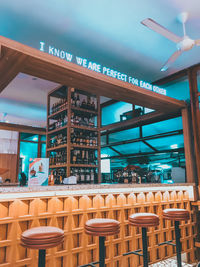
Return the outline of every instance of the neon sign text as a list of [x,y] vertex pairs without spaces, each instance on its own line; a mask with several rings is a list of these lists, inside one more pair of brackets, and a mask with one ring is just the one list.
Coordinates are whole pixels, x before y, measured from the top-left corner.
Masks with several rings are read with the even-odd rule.
[[101,73],[108,76],[122,81],[127,82],[145,89],[153,91],[160,94],[165,95],[167,94],[166,89],[153,85],[149,83],[127,75],[118,71],[105,66],[103,66],[94,62],[88,60],[88,59],[75,56],[75,57],[70,53],[66,51],[59,49],[58,49],[53,46],[49,45],[47,49],[46,50],[45,43],[46,42],[41,41],[40,44],[40,51],[49,53],[51,55],[56,56],[62,59],[67,61],[72,62],[78,65],[96,72]]

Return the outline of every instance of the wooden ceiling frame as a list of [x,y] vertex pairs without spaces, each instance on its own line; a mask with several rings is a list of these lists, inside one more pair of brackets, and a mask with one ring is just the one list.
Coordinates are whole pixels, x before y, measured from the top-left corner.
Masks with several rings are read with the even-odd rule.
[[126,82],[124,82],[82,67],[72,63],[19,43],[4,37],[0,37],[1,54],[0,61],[0,71],[1,75],[0,79],[1,81],[0,88],[1,92],[14,78],[20,72],[60,84],[78,88],[91,93],[111,98],[117,100],[131,103],[167,113],[170,112],[176,112],[186,107],[185,101],[180,101],[139,87]]
[[25,125],[14,124],[12,123],[0,122],[0,130],[16,131],[17,132],[29,133],[41,135],[46,135],[46,130],[45,128],[29,126]]

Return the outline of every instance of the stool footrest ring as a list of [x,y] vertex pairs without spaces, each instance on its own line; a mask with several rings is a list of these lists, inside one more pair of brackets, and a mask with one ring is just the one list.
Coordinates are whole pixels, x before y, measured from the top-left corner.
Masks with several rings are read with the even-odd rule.
[[172,244],[173,240],[169,240],[171,241],[166,241],[158,244],[158,246],[165,245],[165,244],[175,246],[177,245],[173,243]]
[[80,267],[89,267],[87,266],[93,267],[97,267],[94,265],[99,264],[99,261],[96,262],[94,262],[87,264],[79,266]]
[[134,255],[143,256],[143,254],[142,253],[138,253],[142,251],[142,249],[139,249],[134,251],[128,252],[123,254],[123,256],[134,254]]

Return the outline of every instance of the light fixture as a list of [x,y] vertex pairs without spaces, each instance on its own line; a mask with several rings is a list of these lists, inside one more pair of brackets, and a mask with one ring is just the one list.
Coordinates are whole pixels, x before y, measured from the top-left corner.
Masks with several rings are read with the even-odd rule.
[[174,144],[169,147],[172,149],[177,149],[178,148],[178,144]]

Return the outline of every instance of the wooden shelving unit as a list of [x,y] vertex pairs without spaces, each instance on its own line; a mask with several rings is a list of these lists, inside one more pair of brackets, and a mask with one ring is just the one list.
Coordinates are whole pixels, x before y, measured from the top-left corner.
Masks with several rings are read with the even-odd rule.
[[[76,174],[89,172],[90,171],[95,174],[94,181],[92,178],[91,183],[96,182],[101,182],[100,161],[100,97],[92,95],[87,92],[69,87],[61,86],[49,92],[47,100],[47,121],[46,156],[52,159],[52,155],[56,156],[58,153],[62,153],[66,152],[66,162],[56,163],[50,163],[50,170],[54,172],[58,172],[62,167],[62,174],[64,171],[65,177],[69,177],[70,175],[74,175],[73,171],[76,171]],[[79,94],[84,97],[91,97],[96,100],[95,110],[88,109],[73,105],[72,102],[73,96],[71,95],[75,93]],[[86,132],[87,135],[97,139],[97,145],[92,143],[90,145],[74,143],[71,142],[71,134],[75,131],[79,131],[83,136]],[[86,153],[87,150],[87,155],[93,153],[96,157],[94,164],[90,164],[90,162],[83,163],[83,162],[75,164],[77,163],[72,162],[72,153],[77,150],[82,153]],[[82,116],[96,118],[96,125],[91,125],[95,127],[83,125],[78,125],[78,123],[72,123],[72,115]],[[60,143],[58,144],[51,144],[52,140],[57,139],[59,135],[66,137],[65,144]],[[56,108],[52,114],[52,107],[59,101],[66,104],[60,109],[56,110]],[[49,131],[49,129],[53,123],[58,123],[56,122],[60,121],[61,127]],[[62,121],[65,116],[67,117],[67,124],[62,127]],[[62,154],[61,154],[60,158],[62,161]],[[83,182],[81,178],[81,184]],[[84,182],[88,183],[88,180]]]

